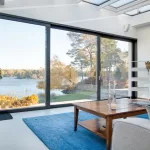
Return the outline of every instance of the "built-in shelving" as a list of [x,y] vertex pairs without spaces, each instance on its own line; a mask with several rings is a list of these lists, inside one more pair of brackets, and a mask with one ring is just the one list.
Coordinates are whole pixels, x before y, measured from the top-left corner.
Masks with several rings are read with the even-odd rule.
[[133,86],[131,87],[131,91],[134,92],[144,92],[148,97],[145,98],[150,99],[150,74],[146,68],[145,63],[147,61],[132,61],[132,64],[134,64],[134,67],[131,68],[131,72],[135,74],[133,75],[132,73],[131,81]]

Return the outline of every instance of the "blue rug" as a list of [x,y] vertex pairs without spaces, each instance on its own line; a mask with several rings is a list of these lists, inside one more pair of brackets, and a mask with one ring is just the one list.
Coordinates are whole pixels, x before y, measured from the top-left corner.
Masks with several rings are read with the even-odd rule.
[[[45,116],[36,117],[23,119],[23,120],[27,125],[38,137],[50,150],[105,150],[106,148],[106,144],[105,140],[97,136],[91,132],[79,126],[78,125],[78,129],[75,133],[74,130],[74,113],[64,113],[66,114],[61,114]],[[81,111],[79,114],[79,121],[87,120],[97,118],[96,116]],[[137,117],[144,118],[148,118],[147,114],[143,114],[145,115],[140,115]]]

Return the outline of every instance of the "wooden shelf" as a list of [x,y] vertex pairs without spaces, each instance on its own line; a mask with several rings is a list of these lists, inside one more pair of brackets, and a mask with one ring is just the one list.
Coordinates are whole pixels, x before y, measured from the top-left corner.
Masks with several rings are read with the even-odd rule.
[[101,123],[100,124],[100,119],[96,119],[92,120],[88,120],[80,122],[78,124],[83,127],[87,129],[97,135],[105,139],[106,139],[106,133],[105,129]]

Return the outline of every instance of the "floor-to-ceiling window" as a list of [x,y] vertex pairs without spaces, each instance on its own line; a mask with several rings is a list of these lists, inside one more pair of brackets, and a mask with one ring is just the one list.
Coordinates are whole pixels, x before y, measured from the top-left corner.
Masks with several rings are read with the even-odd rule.
[[51,47],[50,74],[50,87],[51,91],[50,92],[50,96],[51,104],[63,103],[66,102],[78,100],[82,100],[84,101],[91,100],[95,100],[97,99],[96,88],[97,85],[96,80],[96,63],[97,41],[97,37],[89,34],[85,34],[78,32],[73,32],[64,30],[52,29],[51,30]]
[[0,19],[0,74],[0,109],[17,108],[27,107],[32,106],[38,106],[45,103],[45,97],[42,95],[45,95],[45,89],[43,85],[39,84],[44,80],[45,72],[45,27],[37,25],[24,23],[19,22]]
[[108,93],[109,83],[110,81],[110,87],[112,91],[114,88],[114,84],[116,84],[115,89],[116,94],[117,98],[127,97],[131,96],[131,93],[129,91],[130,85],[129,81],[131,69],[130,67],[131,65],[131,43],[129,42],[122,41],[106,38],[101,38],[101,54],[100,52],[101,58],[101,99],[107,99],[108,97]]
[[[131,65],[132,60],[137,60],[136,51],[137,40],[135,39],[113,35],[108,35],[104,33],[100,33],[95,31],[91,31],[84,29],[80,29],[73,27],[68,27],[52,23],[14,17],[3,16],[0,20],[0,66],[0,110],[8,109],[25,108],[32,106],[36,107],[43,106],[50,108],[50,105],[57,105],[51,107],[58,107],[58,105],[80,101],[102,100],[108,98],[108,85],[110,80],[113,89],[113,83],[115,80],[116,86],[116,91],[117,97],[126,97],[134,95],[135,98],[136,93],[129,92],[131,87],[136,85],[131,84]],[[108,37],[110,38],[103,38]]]

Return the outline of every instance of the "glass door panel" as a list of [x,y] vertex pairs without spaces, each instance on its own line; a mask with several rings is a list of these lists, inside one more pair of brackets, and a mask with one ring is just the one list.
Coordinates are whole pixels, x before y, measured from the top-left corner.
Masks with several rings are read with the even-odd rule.
[[101,38],[101,99],[108,99],[108,88],[109,82],[110,80],[111,89],[114,89],[114,80],[116,83],[116,88],[115,90],[117,98],[128,97],[129,95],[129,85],[130,87],[128,80],[129,82],[129,70],[130,64],[128,63],[132,61],[129,61],[131,54],[130,56],[130,51],[131,47],[130,43],[122,41],[115,40],[106,38]]
[[70,103],[76,101],[82,101],[95,100],[97,99],[96,88],[97,84],[96,83],[96,54],[97,50],[96,41],[96,36],[80,33],[61,30],[55,29],[51,29],[51,52],[50,73],[50,80],[51,84],[50,86],[51,90],[50,92],[51,100],[51,104]]
[[41,26],[24,23],[17,22],[0,19],[0,42],[1,40],[0,49],[0,66],[1,70],[0,81],[0,109],[19,108],[34,106],[44,105],[45,101],[45,89],[43,85],[45,70],[45,27]]

